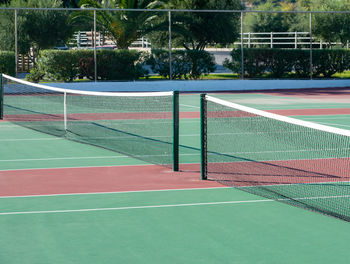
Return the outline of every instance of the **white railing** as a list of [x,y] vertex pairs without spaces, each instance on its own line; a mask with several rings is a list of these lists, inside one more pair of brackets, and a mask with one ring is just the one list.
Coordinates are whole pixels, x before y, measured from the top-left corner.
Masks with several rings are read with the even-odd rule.
[[[282,48],[295,48],[293,49],[302,48],[309,48],[311,43],[310,36],[309,32],[247,32],[243,34],[243,46],[250,48],[256,46],[267,46],[271,48],[278,46]],[[329,43],[324,42],[324,41],[313,38],[312,41],[312,47],[318,47],[321,49],[325,47],[329,44],[333,46],[338,45],[342,45],[342,43],[335,42]],[[235,42],[236,45],[240,45],[242,40],[238,40],[240,41]],[[349,41],[346,42],[346,48],[349,48]]]
[[[243,46],[250,48],[260,46],[273,48],[277,46],[281,48],[292,48],[296,49],[301,48],[310,48],[310,36],[309,32],[247,32],[243,34]],[[71,47],[82,48],[93,48],[93,31],[80,31],[75,33],[73,38],[69,43]],[[107,35],[102,32],[96,32],[96,45],[99,46],[110,45],[114,45],[113,41],[109,39]],[[319,39],[312,38],[312,42],[313,48],[318,48],[322,49],[329,45],[334,46],[339,45],[340,47],[342,43],[337,42],[327,43]],[[132,43],[131,47],[144,48],[151,48],[151,44],[147,38],[143,37]],[[233,44],[238,45],[242,44],[241,43],[241,39]],[[345,46],[349,49],[350,44],[348,40]]]
[[[69,46],[75,48],[92,48],[94,40],[93,41],[94,36],[94,32],[92,31],[79,31],[74,33],[73,37],[70,41]],[[102,32],[96,32],[96,46],[115,45],[113,41],[106,34]],[[142,37],[136,41],[131,44],[132,47],[149,48],[151,47],[151,44],[146,38]]]

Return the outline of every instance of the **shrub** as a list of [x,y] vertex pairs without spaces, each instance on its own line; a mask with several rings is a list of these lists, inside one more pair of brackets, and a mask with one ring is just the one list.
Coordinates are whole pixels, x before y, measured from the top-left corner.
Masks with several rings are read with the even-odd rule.
[[26,75],[25,79],[32,82],[39,82],[42,78],[43,80],[44,74],[44,73],[37,68],[39,67],[35,67],[31,69],[29,74]]
[[[169,56],[169,51],[165,50],[157,49],[152,49],[152,53],[146,63],[151,66],[152,71],[168,79],[170,73]],[[172,58],[171,62],[172,68],[172,72],[171,79],[181,79],[183,76],[185,79],[187,74],[190,70],[190,64],[188,60],[186,60],[185,51],[181,50],[175,50],[172,54]]]
[[277,49],[270,52],[264,53],[267,58],[267,71],[269,71],[274,78],[280,78],[291,72],[293,70],[294,62],[294,54],[293,50],[287,50]]
[[[304,78],[310,76],[310,50],[290,49],[291,50],[282,49],[261,49],[244,49],[244,66],[245,76],[252,78],[260,77],[264,74],[270,74],[271,76],[276,78],[285,77],[294,72],[298,78]],[[336,72],[340,73],[350,68],[350,51],[345,49],[333,50],[326,49],[322,50],[313,50],[313,74],[314,77],[324,76],[329,78]],[[231,52],[231,60],[226,59],[224,62],[225,67],[236,73],[241,74],[241,49],[236,49]]]
[[15,54],[14,52],[4,51],[0,51],[0,73],[4,73],[10,75],[15,75],[16,70],[15,69]]
[[299,50],[296,52],[294,52],[294,70],[298,78],[306,78],[310,77],[310,51],[308,50]]
[[350,68],[349,59],[349,55],[350,55],[349,51],[341,49],[337,49],[333,50],[313,50],[313,75],[316,77],[322,75],[329,78],[336,73],[340,73]]
[[[264,61],[264,49],[252,49],[247,52],[247,49],[244,49],[244,65],[245,75],[247,75],[247,77],[255,77],[259,76],[263,74],[266,68],[266,61]],[[242,69],[241,66],[241,49],[235,49],[231,52],[231,56],[232,60],[225,59],[223,65],[230,70],[235,73],[241,74]]]
[[[198,79],[203,74],[207,75],[208,74],[215,71],[215,65],[214,56],[209,53],[205,51],[197,50],[176,50],[172,52],[171,62],[172,68],[172,79]],[[149,59],[147,60],[147,64],[151,66],[152,71],[168,79],[170,73],[169,56],[169,51],[157,49],[153,49]]]
[[[93,80],[95,75],[94,56],[94,50],[71,50],[67,51],[57,50],[45,50],[40,53],[36,67],[36,70],[33,71],[33,76],[38,73],[42,73],[44,78],[52,80],[69,82],[77,78],[88,78]],[[118,51],[112,50],[97,50],[97,76],[99,80],[133,80],[148,73],[142,70],[141,64],[143,59],[143,54],[136,51],[122,50]]]
[[97,53],[97,72],[99,79],[104,80],[133,80],[137,79],[144,74],[140,71],[140,67],[139,65],[142,61],[142,53],[132,50],[122,50],[118,51],[108,50],[99,50]]
[[43,73],[46,79],[58,81],[63,81],[68,82],[73,80],[77,76],[78,72],[78,52],[74,50],[65,51],[59,50],[44,50],[40,52],[36,66],[38,71]]
[[189,75],[191,79],[198,79],[202,74],[207,75],[211,72],[214,72],[216,68],[215,65],[215,59],[213,55],[203,50],[189,50],[187,51],[186,52],[188,57],[191,64],[191,69]]

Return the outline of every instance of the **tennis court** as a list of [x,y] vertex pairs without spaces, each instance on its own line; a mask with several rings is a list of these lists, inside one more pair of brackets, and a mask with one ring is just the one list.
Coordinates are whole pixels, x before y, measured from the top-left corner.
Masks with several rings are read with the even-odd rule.
[[[200,122],[199,118],[200,94],[180,94],[180,172],[174,172],[166,166],[152,165],[148,161],[87,144],[82,144],[81,140],[68,140],[16,125],[16,120],[0,122],[0,140],[2,147],[0,151],[0,258],[3,263],[305,263],[348,263],[350,256],[347,245],[349,228],[348,222],[264,198],[233,188],[229,188],[215,181],[200,181]],[[347,89],[326,93],[314,90],[313,92],[297,92],[289,91],[269,93],[216,94],[212,96],[248,106],[298,118],[304,120],[346,129],[350,126],[350,93]],[[139,123],[140,118],[131,119]],[[158,134],[157,140],[164,135]],[[74,116],[81,121],[81,116]],[[149,120],[163,119],[158,117]]]

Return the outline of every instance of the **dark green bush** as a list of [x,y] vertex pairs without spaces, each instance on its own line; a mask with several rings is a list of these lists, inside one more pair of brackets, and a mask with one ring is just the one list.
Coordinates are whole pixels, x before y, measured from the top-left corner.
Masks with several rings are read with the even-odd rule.
[[[124,50],[117,51],[111,50],[97,50],[97,75],[99,80],[133,80],[137,79],[142,76],[147,75],[147,72],[142,70],[142,63],[144,54],[136,51]],[[85,77],[94,80],[94,64],[93,51],[89,50],[88,53],[83,56],[79,56],[79,78]]]
[[[203,74],[207,75],[208,74],[215,71],[215,63],[214,56],[209,53],[205,51],[197,50],[176,50],[172,52],[172,79],[182,79],[180,78],[189,79],[198,79]],[[169,56],[169,51],[157,49],[153,49],[149,59],[147,60],[147,64],[151,66],[152,71],[168,79],[170,73]]]
[[309,78],[310,76],[310,51],[308,50],[297,50],[297,52],[294,52],[294,69],[295,73],[298,78]]
[[122,50],[118,51],[108,50],[99,50],[97,53],[97,72],[99,79],[104,80],[133,80],[137,79],[145,74],[145,72],[140,71],[140,67],[139,65],[142,61],[142,53],[132,50]]
[[[251,50],[244,49],[244,62],[245,75],[247,75],[247,77],[256,77],[262,75],[267,67],[267,65],[265,61],[264,60],[264,55],[265,49],[249,49]],[[224,63],[223,65],[230,70],[235,73],[241,74],[242,69],[241,66],[241,49],[234,49],[231,53],[232,60],[225,59]]]
[[4,51],[0,51],[0,73],[4,73],[10,75],[15,75],[15,54],[14,52]]
[[267,70],[271,73],[272,77],[276,78],[280,78],[284,76],[293,70],[294,62],[293,50],[287,50],[277,49],[272,52],[264,53],[267,58]]
[[31,69],[29,74],[27,74],[25,78],[26,78],[26,80],[33,82],[39,82],[42,78],[43,80],[44,74],[44,73],[37,68],[39,67],[35,67]]
[[44,74],[45,78],[50,80],[61,81],[69,82],[76,78],[78,71],[78,66],[79,56],[81,53],[81,51],[70,50],[66,51],[58,50],[44,50],[40,52],[36,66],[38,71]]
[[[268,49],[258,48],[256,49],[244,49],[244,68],[246,77],[255,78],[267,74],[272,77],[277,78],[286,77],[293,73],[299,78],[305,78],[310,76],[310,50],[292,49]],[[333,50],[327,49],[312,51],[313,58],[312,63],[313,69],[312,73],[314,77],[321,77],[321,76],[329,78],[335,73],[340,73],[350,68],[350,51],[343,49],[335,49]],[[232,61],[227,59],[224,62],[224,66],[235,73],[241,74],[241,49],[236,49],[231,52]]]
[[[168,79],[170,73],[169,56],[169,51],[165,50],[157,49],[152,49],[152,53],[146,63],[151,66],[152,71]],[[184,50],[176,50],[172,52],[172,76],[171,74],[172,79],[181,79],[183,76],[185,79],[190,70],[190,63],[186,58]]]
[[191,79],[198,79],[202,74],[207,75],[212,72],[214,72],[216,68],[215,65],[215,59],[213,55],[206,51],[202,50],[189,50],[185,52],[191,63],[191,69],[189,75]]
[[340,73],[350,68],[349,60],[350,52],[346,50],[340,49],[336,49],[334,50],[313,50],[313,75],[318,76],[322,75],[329,78],[336,73]]
[[[67,51],[57,50],[45,50],[40,53],[35,71],[33,71],[33,77],[37,77],[38,73],[42,73],[44,78],[52,80],[69,82],[77,78],[87,78],[93,80],[95,75],[94,72],[94,50],[71,50]],[[99,80],[133,80],[147,74],[140,65],[143,59],[143,54],[136,51],[122,50],[118,51],[112,50],[97,50],[97,76]]]

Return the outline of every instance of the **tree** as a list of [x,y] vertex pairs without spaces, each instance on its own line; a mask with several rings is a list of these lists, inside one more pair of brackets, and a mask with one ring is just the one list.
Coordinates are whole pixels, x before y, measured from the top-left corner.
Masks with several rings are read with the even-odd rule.
[[312,1],[314,0],[297,0],[296,5],[297,9],[299,10],[310,11],[312,8]]
[[[145,25],[150,17],[152,16],[152,12],[128,11],[98,11],[96,15],[96,21],[100,28],[104,30],[114,42],[119,49],[127,49],[131,44],[133,42],[145,34]],[[133,9],[153,9],[162,5],[162,2],[150,0],[126,0],[106,1],[102,1],[102,3],[92,0],[81,0],[79,4],[82,8],[110,8]],[[74,22],[85,20],[92,21],[93,17],[93,12],[87,11],[85,12],[78,12],[72,15],[71,20]]]
[[[211,43],[220,44],[224,44],[233,43],[239,36],[240,13],[223,13],[201,12],[172,12],[172,36],[173,46],[182,47],[186,49],[203,50],[205,46]],[[168,9],[184,9],[207,10],[241,10],[242,8],[239,0],[170,0],[166,6]],[[158,22],[155,18],[152,22],[155,33],[149,35],[151,42],[157,44],[157,46],[165,46],[168,38],[168,21],[167,17],[163,15],[162,17],[158,16]]]
[[78,2],[79,4],[79,0],[62,0],[63,6],[63,7],[70,8],[77,8],[79,7]]
[[[245,2],[249,3],[249,4],[257,6],[263,4],[264,4],[269,0],[247,0],[243,2]],[[274,5],[275,4],[279,4],[281,3],[288,2],[295,3],[295,0],[273,0]]]
[[[248,13],[246,20],[247,30],[251,32],[285,32],[289,30],[288,16],[280,13]],[[278,4],[275,4],[272,0],[268,0],[267,2],[263,4],[258,6],[257,10],[264,11],[282,11],[282,6]],[[285,10],[291,7],[285,6]],[[289,11],[288,9],[283,11]]]
[[[350,14],[336,14],[313,14],[313,34],[317,37],[328,43],[329,45],[333,42],[341,42],[342,46],[346,45],[347,41],[350,41]],[[323,11],[328,11],[332,10],[337,11],[350,11],[350,0],[313,0],[313,6],[314,10]]]
[[[18,10],[18,51],[22,54],[27,54],[34,60],[41,49],[46,49],[54,47],[61,42],[65,42],[72,36],[73,32],[72,27],[66,22],[69,16],[69,12],[63,11],[35,10]],[[0,50],[14,50],[15,41],[14,40],[14,11],[10,10],[6,10],[0,18],[0,26],[4,29],[0,33]],[[61,2],[56,0],[12,0],[8,7],[24,7],[45,8],[50,7],[54,8],[61,7]]]

